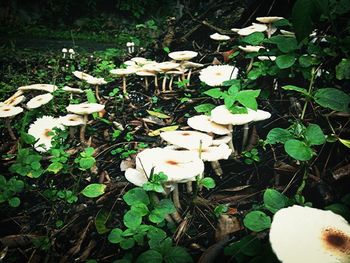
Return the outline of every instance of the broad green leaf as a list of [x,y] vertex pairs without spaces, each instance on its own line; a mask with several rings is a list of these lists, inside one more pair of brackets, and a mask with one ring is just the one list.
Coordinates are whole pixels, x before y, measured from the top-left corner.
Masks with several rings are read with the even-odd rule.
[[196,106],[193,108],[197,111],[195,112],[202,113],[207,113],[214,109],[216,106],[214,104],[206,103],[205,104],[201,104],[197,106]]
[[220,89],[221,88],[212,88],[214,89],[210,89],[204,92],[204,94],[208,95],[209,96],[217,99],[221,97],[222,97],[223,93]]
[[308,91],[304,88],[299,87],[292,85],[285,85],[287,86],[282,86],[282,89],[286,90],[295,91],[303,94],[307,96],[309,96],[309,95]]
[[301,67],[306,67],[304,68],[310,67],[310,66],[319,64],[319,59],[318,61],[317,57],[309,55],[303,55],[301,56],[300,56],[298,60]]
[[314,98],[316,102],[317,103],[323,107],[338,111],[349,111],[350,96],[344,92],[340,90],[332,88],[322,88],[324,89],[319,89],[315,92],[314,97]]
[[293,137],[289,131],[285,129],[279,128],[273,128],[268,134],[266,139],[265,142],[269,144],[284,143],[289,140],[293,138]]
[[162,132],[169,131],[173,131],[178,129],[179,127],[178,125],[174,125],[172,126],[168,126],[157,129],[148,133],[148,136],[155,137],[153,136],[157,136]]
[[139,203],[137,204],[135,204],[131,206],[131,211],[135,211],[136,212],[142,216],[144,216],[148,214],[149,213],[149,209],[148,208],[145,204]]
[[255,232],[259,232],[269,228],[271,225],[271,218],[261,211],[252,211],[247,214],[243,220],[244,226],[248,228],[250,230]]
[[290,67],[294,64],[296,59],[294,55],[295,54],[284,54],[286,55],[281,55],[276,58],[275,62],[277,66],[281,69],[285,69]]
[[300,43],[304,38],[308,37],[311,32],[312,32],[313,26],[313,22],[312,17],[316,16],[315,15],[314,5],[313,0],[297,0],[294,5],[292,11],[292,22],[297,39]]
[[11,207],[15,207],[14,208],[19,206],[21,202],[19,198],[17,197],[13,197],[9,199],[8,202]]
[[229,108],[233,106],[235,101],[236,101],[236,95],[230,95],[225,93],[223,97],[224,99],[224,103],[227,109],[228,108]]
[[350,59],[347,59],[343,58],[340,63],[336,66],[336,77],[338,80],[349,79],[350,79]]
[[264,40],[265,36],[263,33],[259,32],[254,32],[256,33],[253,33],[249,35],[242,38],[242,41],[250,45],[258,45]]
[[350,148],[350,140],[349,140],[338,138],[339,141],[344,145],[349,148]]
[[150,202],[149,198],[145,190],[139,187],[135,187],[137,188],[134,188],[125,193],[123,196],[124,201],[130,206],[136,205],[139,204],[143,204],[148,205]]
[[288,53],[297,49],[297,42],[295,38],[293,38],[286,36],[281,35],[277,35],[265,40],[264,42],[267,43],[271,43],[276,44],[279,50],[285,53]]
[[96,161],[95,158],[91,157],[84,157],[79,160],[79,165],[82,170],[86,170],[91,168],[95,165]]
[[151,114],[149,115],[157,117],[161,119],[171,118],[172,117],[163,113],[149,110],[146,110],[148,114]]
[[163,262],[163,256],[158,252],[154,250],[148,250],[140,254],[136,260],[136,263],[159,263]]
[[165,231],[159,228],[152,226],[151,226],[148,231],[147,236],[149,239],[149,243],[148,241],[149,246],[151,249],[155,249],[160,246],[161,242],[163,242],[166,238],[167,235]]
[[249,71],[248,76],[247,74],[248,79],[252,80],[256,80],[258,78],[263,75],[261,69],[259,68],[253,68],[253,69]]
[[135,243],[134,239],[132,238],[125,238],[127,239],[123,239],[120,243],[120,247],[125,250],[129,249],[133,247],[134,247]]
[[96,150],[92,147],[87,147],[84,151],[84,155],[85,153],[84,157],[89,157],[93,155],[95,151]]
[[110,229],[106,227],[106,223],[109,215],[107,211],[101,209],[97,214],[95,218],[95,226],[98,233],[101,234],[107,233],[109,230]]
[[123,231],[122,230],[118,228],[115,228],[109,233],[108,238],[109,242],[114,244],[118,244],[119,243],[124,239],[122,235],[123,233]]
[[125,226],[132,229],[137,227],[141,225],[142,220],[142,216],[138,211],[130,210],[129,211],[125,213],[123,218],[123,222]]
[[47,171],[52,172],[55,174],[56,174],[63,168],[63,164],[59,162],[56,162],[52,163],[48,166]]
[[286,201],[287,201],[285,196],[279,192],[273,189],[267,189],[264,193],[263,200],[264,198],[264,205],[270,212],[275,213],[282,208],[284,208],[286,205]]
[[242,90],[236,95],[236,99],[244,106],[251,109],[256,110],[257,110],[257,104],[256,97],[258,97],[260,93],[260,90]]
[[21,139],[27,144],[34,144],[36,140],[35,137],[27,133],[23,132],[21,132]]
[[193,261],[190,255],[186,250],[185,248],[177,246],[173,247],[170,247],[165,253],[164,257],[164,261],[167,263],[182,263],[193,262]]
[[81,193],[85,196],[90,198],[94,198],[103,195],[105,193],[106,185],[102,184],[94,183],[92,184],[90,184],[83,189]]
[[326,137],[323,132],[321,128],[316,124],[311,124],[306,128],[305,135],[305,136],[310,145],[321,145],[325,143],[326,141]]
[[[89,89],[85,90],[85,91],[87,99],[88,102],[91,103],[98,103],[94,93],[91,89]],[[98,113],[96,112],[92,114],[94,119],[96,119],[98,117]]]
[[329,205],[325,207],[325,210],[329,210],[335,213],[340,215],[346,219],[347,220],[349,220],[350,218],[350,213],[349,209],[346,205],[339,203],[335,203],[330,205]]
[[205,188],[210,189],[214,188],[215,186],[215,182],[213,178],[209,177],[206,177],[200,180],[201,186],[202,184]]
[[285,142],[284,147],[285,151],[293,158],[300,161],[307,161],[311,159],[313,155],[313,152],[311,148],[304,143],[298,140],[292,139]]

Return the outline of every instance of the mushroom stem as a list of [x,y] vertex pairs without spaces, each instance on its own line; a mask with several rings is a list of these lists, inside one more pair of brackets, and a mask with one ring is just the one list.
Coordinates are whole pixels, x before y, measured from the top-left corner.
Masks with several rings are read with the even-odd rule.
[[190,69],[188,73],[187,79],[188,81],[186,85],[187,86],[191,85],[190,84],[190,79],[192,71],[192,69]]
[[186,188],[188,194],[189,192],[189,194],[193,192],[192,182],[190,181],[188,182],[186,182]]
[[174,90],[172,89],[172,85],[174,77],[174,75],[172,75],[169,82],[169,86],[167,87],[169,87],[169,91],[170,91]]
[[251,69],[253,65],[254,59],[255,58],[251,58],[250,61],[250,62],[247,68],[246,73],[248,73]]
[[271,37],[271,33],[272,25],[270,22],[267,26],[268,27],[267,30],[267,38],[270,38]]
[[177,210],[181,209],[181,206],[179,198],[179,193],[178,184],[175,184],[173,192],[173,198],[174,206],[176,207],[176,211]]
[[157,90],[158,88],[158,78],[156,74],[154,77],[154,84],[156,88]]
[[[233,151],[232,152],[231,156],[235,156],[236,154],[235,149],[233,143],[233,132],[231,132],[231,138],[228,143],[229,148]],[[232,124],[229,124],[228,129],[232,131]]]
[[148,91],[149,83],[148,82],[148,78],[149,77],[145,76],[145,90]]
[[220,50],[221,43],[220,45],[220,42],[217,48],[216,52],[219,52]]
[[95,95],[97,100],[101,103],[101,99],[99,95],[99,85],[95,85]]
[[69,127],[69,131],[70,139],[73,140],[75,136],[75,131],[76,131],[75,127],[71,127],[73,126]]
[[83,120],[84,124],[82,126],[81,124],[80,133],[80,140],[83,145],[87,144],[86,143],[85,136],[85,132],[88,119],[88,115],[86,114],[84,115],[83,116]]
[[162,91],[165,92],[166,90],[166,74],[164,74],[162,85]]
[[223,171],[219,162],[220,161],[211,161],[210,164],[211,162],[211,167],[212,167],[216,175],[220,177],[223,175]]
[[245,144],[246,145],[248,139],[249,125],[247,122],[245,125],[244,123],[243,132],[242,147],[242,152],[245,148]]
[[11,120],[10,118],[6,118],[5,121],[5,126],[8,131],[9,134],[12,140],[17,140],[17,138],[14,133],[12,129],[10,124]]
[[126,86],[127,88],[126,83],[126,77],[124,76],[122,77],[123,81],[123,93],[126,94],[127,93]]

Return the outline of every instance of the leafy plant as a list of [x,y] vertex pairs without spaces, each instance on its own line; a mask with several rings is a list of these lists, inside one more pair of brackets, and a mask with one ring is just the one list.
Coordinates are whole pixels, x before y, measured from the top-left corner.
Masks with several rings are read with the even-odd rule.
[[27,148],[23,148],[18,150],[17,157],[15,163],[11,165],[9,170],[14,173],[15,173],[32,178],[37,178],[41,176],[44,172],[44,170],[40,162],[42,160],[42,156],[34,151],[33,149]]
[[93,155],[95,151],[93,147],[88,147],[82,152],[81,152],[77,158],[75,158],[74,162],[78,164],[80,169],[84,171],[90,169],[95,166],[96,161]]
[[0,204],[6,202],[12,207],[17,207],[19,206],[21,202],[19,197],[15,195],[21,193],[24,187],[24,182],[21,180],[17,179],[17,177],[11,177],[8,181],[4,176],[0,175]]

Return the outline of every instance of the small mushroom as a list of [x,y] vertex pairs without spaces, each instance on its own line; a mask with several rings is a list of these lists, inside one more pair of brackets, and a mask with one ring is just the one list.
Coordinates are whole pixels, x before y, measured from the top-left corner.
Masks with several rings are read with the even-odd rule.
[[215,34],[211,34],[210,37],[210,38],[214,40],[219,41],[219,44],[216,51],[219,52],[220,50],[220,45],[222,41],[225,41],[230,40],[230,37],[226,35],[224,35],[217,33],[213,33]]
[[119,68],[121,69],[114,69],[110,70],[110,73],[115,75],[120,76],[122,77],[123,85],[122,83],[123,93],[126,94],[127,92],[127,88],[126,90],[127,85],[126,80],[126,76],[132,74],[136,72],[136,70],[129,68],[125,69]]
[[75,55],[75,53],[74,49],[70,48],[68,51],[70,58],[71,59],[73,59]]
[[262,23],[267,24],[267,28],[268,27],[266,31],[267,31],[267,37],[270,38],[271,36],[277,29],[272,26],[272,23],[277,22],[279,20],[284,19],[283,17],[271,16],[269,17],[257,17],[256,20]]
[[86,81],[90,79],[95,78],[93,76],[84,72],[80,71],[74,71],[72,72],[74,76],[82,80]]
[[157,74],[146,70],[139,70],[141,71],[137,71],[136,74],[137,75],[143,77],[144,77],[145,83],[145,88],[147,92],[148,90],[149,85],[148,81],[148,77],[155,77],[156,75]]
[[11,122],[11,118],[20,113],[23,112],[23,108],[15,106],[3,104],[0,107],[0,118],[5,118],[5,126],[12,140],[16,140],[17,139],[12,129],[10,122]]
[[104,109],[105,105],[94,103],[82,103],[80,104],[72,104],[66,107],[66,110],[69,112],[74,113],[79,115],[83,115],[83,120],[84,124],[81,125],[80,132],[80,139],[81,143],[85,145],[86,144],[85,135],[85,131],[88,119],[88,115],[93,113],[102,111]]
[[73,138],[74,138],[75,131],[75,127],[77,126],[84,125],[84,119],[81,115],[73,114],[67,114],[67,115],[59,117],[58,119],[61,124],[69,127],[70,137]]
[[41,106],[46,104],[52,100],[53,99],[53,95],[49,94],[51,93],[47,93],[45,94],[39,95],[35,97],[28,101],[26,105],[28,109],[33,109],[41,107]]
[[237,78],[238,74],[238,68],[228,65],[215,65],[213,66],[209,66],[205,68],[200,71],[199,79],[203,82],[210,86],[221,86],[223,82],[228,80],[235,79]]
[[167,62],[158,63],[158,66],[159,68],[164,74],[162,85],[162,91],[165,92],[166,90],[166,84],[167,72],[178,68],[181,65],[178,63],[171,62],[169,61],[165,61]]
[[74,88],[67,86],[65,86],[61,89],[63,90],[70,93],[70,99],[73,99],[73,95],[74,93],[77,94],[81,94],[85,92],[82,89]]
[[67,48],[63,48],[62,50],[63,56],[62,58],[64,58],[62,59],[66,58],[66,55],[68,51]]
[[107,84],[107,82],[103,79],[105,78],[100,78],[92,77],[94,78],[89,78],[87,81],[87,83],[94,85],[95,85],[95,94],[96,98],[100,103],[101,101],[101,99],[99,93],[99,86],[102,85]]
[[241,36],[246,36],[256,32],[263,32],[267,30],[268,28],[267,26],[263,24],[253,23],[252,25],[241,29],[237,31],[237,35],[238,34]]
[[181,64],[181,68],[186,69],[184,70],[189,69],[189,71],[187,75],[187,79],[188,81],[187,86],[191,85],[190,84],[191,75],[192,73],[192,69],[196,68],[200,68],[204,66],[204,64],[192,62],[190,61],[185,61]]
[[290,207],[280,209],[275,214],[270,229],[269,238],[272,249],[280,261],[284,263],[309,263],[313,262],[332,263],[350,263],[350,225],[343,217],[330,211],[326,211],[305,206],[305,207],[294,205]]

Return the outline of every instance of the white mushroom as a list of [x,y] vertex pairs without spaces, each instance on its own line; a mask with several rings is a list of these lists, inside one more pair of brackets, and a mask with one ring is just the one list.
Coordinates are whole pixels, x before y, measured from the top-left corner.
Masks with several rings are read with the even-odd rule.
[[162,91],[165,92],[166,90],[166,76],[168,71],[176,69],[181,65],[178,63],[171,62],[169,61],[165,61],[167,62],[158,63],[158,66],[160,70],[164,73],[164,76],[162,84]]
[[207,147],[211,145],[212,145],[212,137],[204,133],[203,133],[196,131],[168,131],[160,133],[161,138],[169,143],[182,148],[189,149],[197,149],[201,146],[202,147]]
[[250,26],[246,27],[239,30],[238,30],[237,34],[241,35],[242,36],[246,36],[256,32],[263,32],[267,30],[268,28],[267,26],[263,24],[254,23]]
[[210,86],[220,86],[224,83],[222,82],[233,79],[236,79],[238,75],[238,68],[228,65],[212,65],[214,66],[209,66],[205,68],[200,71],[199,79],[203,82]]
[[231,133],[230,129],[229,129],[228,125],[224,125],[216,123],[211,120],[210,116],[204,115],[198,115],[192,117],[187,120],[188,125],[193,129],[209,133],[213,133],[219,135],[223,135]]
[[46,94],[39,95],[35,97],[28,101],[26,105],[28,109],[33,109],[41,107],[41,106],[46,104],[52,100],[53,98],[53,97],[50,93],[46,93]]
[[322,263],[350,263],[350,225],[344,218],[330,211],[325,211],[319,209],[294,205],[291,207],[281,209],[274,215],[270,230],[269,239],[273,250],[280,261],[284,263],[309,263],[313,262]]
[[257,52],[261,49],[265,49],[264,48],[263,46],[256,46],[248,45],[244,47],[242,46],[238,46],[238,48],[245,52],[249,53],[253,52]]
[[126,88],[127,86],[126,80],[126,76],[132,74],[136,72],[136,70],[134,69],[129,68],[125,69],[119,68],[121,69],[114,69],[110,70],[110,73],[115,75],[120,76],[122,77],[123,85],[123,93],[126,94],[127,92]]
[[66,58],[66,53],[68,52],[67,48],[63,48],[62,50],[63,56],[62,58]]
[[75,55],[75,53],[74,49],[70,48],[68,51],[69,55],[70,55],[70,59],[73,59]]
[[86,81],[90,79],[95,78],[93,76],[84,72],[80,71],[74,71],[72,72],[74,76],[82,80]]
[[20,113],[23,112],[23,108],[15,106],[3,104],[0,107],[0,118],[5,118],[5,126],[8,131],[9,135],[10,135],[11,139],[15,140],[17,139],[12,129],[10,122],[11,122],[11,118]]
[[257,17],[256,20],[262,23],[267,24],[268,27],[266,31],[267,31],[267,37],[270,38],[270,37],[277,29],[271,25],[273,24],[271,23],[277,22],[279,20],[283,19],[283,17],[271,16],[269,17]]
[[84,119],[81,115],[73,114],[67,114],[67,115],[59,117],[58,119],[61,124],[69,127],[70,137],[73,138],[74,138],[75,128],[75,126],[84,125]]
[[224,35],[217,33],[213,33],[215,34],[211,34],[210,37],[210,38],[214,40],[219,41],[219,44],[216,51],[219,52],[220,48],[220,43],[221,41],[225,41],[230,40],[230,37],[226,35]]
[[51,93],[58,89],[59,88],[55,85],[49,84],[31,84],[33,85],[22,86],[17,89],[21,91],[36,90],[45,91]]
[[143,77],[144,77],[145,83],[145,88],[147,92],[148,90],[149,84],[147,76],[148,77],[156,77],[156,73],[151,72],[146,70],[140,70],[136,72],[136,75]]

